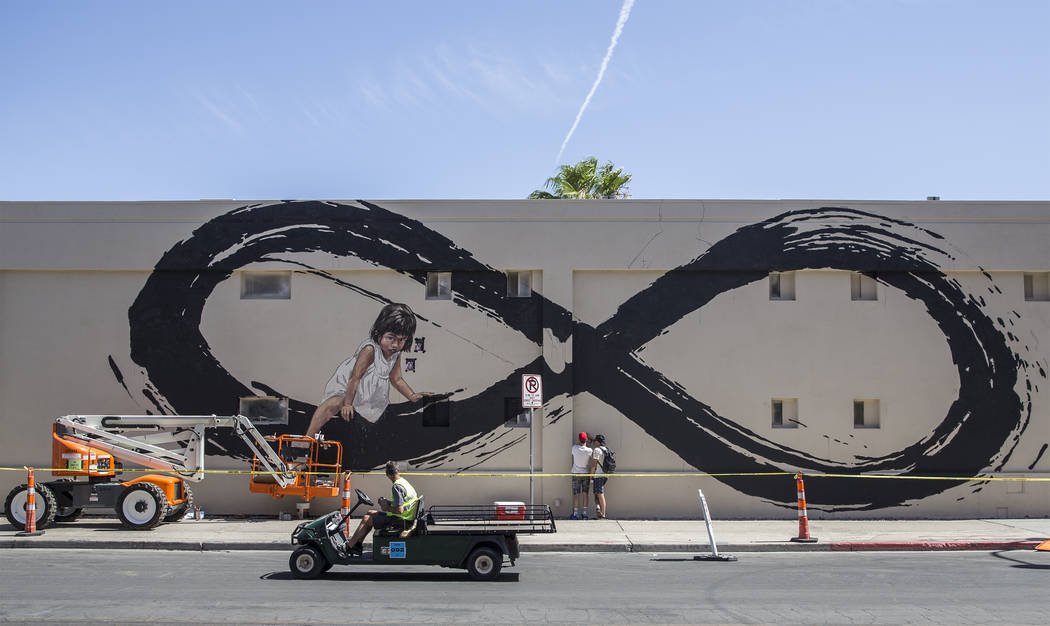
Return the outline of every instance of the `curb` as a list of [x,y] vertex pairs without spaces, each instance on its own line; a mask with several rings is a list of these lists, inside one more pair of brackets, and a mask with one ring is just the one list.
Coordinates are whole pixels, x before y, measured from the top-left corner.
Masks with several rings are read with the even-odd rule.
[[927,541],[905,542],[839,542],[830,544],[831,551],[965,551],[1017,550],[1033,549],[1042,542],[1034,541],[1014,540],[1016,541]]
[[92,540],[94,541],[46,539],[35,540],[28,538],[2,538],[0,542],[0,549],[6,548],[19,549],[29,548],[52,549],[151,550],[178,551],[249,551],[290,550],[291,545],[288,541],[276,542],[221,542],[175,541],[168,540],[152,541]]
[[[803,543],[783,542],[728,544],[719,545],[719,553],[791,552],[962,551],[1031,550],[1042,542],[1038,540],[1023,540],[1001,541],[980,540],[974,541],[853,542]],[[0,537],[0,548],[88,549],[119,550],[218,551],[288,551],[292,547],[288,541],[137,541],[103,540],[87,541],[34,538]],[[559,552],[582,553],[711,553],[710,545],[671,543],[665,544],[657,543],[633,544],[625,543],[523,544],[519,545],[521,553],[544,553]]]

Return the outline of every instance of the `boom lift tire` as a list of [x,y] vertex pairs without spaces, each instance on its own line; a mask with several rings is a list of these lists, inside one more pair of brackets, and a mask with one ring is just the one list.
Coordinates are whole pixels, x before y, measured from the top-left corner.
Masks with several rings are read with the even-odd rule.
[[295,550],[291,555],[289,561],[289,566],[291,571],[296,578],[305,579],[312,579],[317,577],[327,570],[326,566],[328,563],[326,559],[319,551],[312,547],[308,546],[304,546]]
[[155,528],[163,521],[169,510],[166,497],[162,489],[156,485],[146,482],[135,483],[124,489],[118,499],[115,510],[123,526],[133,530],[149,530]]
[[473,550],[467,560],[467,568],[470,575],[474,580],[495,580],[499,575],[502,565],[502,554],[498,551],[490,547],[484,546],[480,546]]
[[[57,506],[54,493],[44,484],[38,482],[35,486],[36,530],[42,530],[54,524]],[[23,484],[14,488],[7,496],[4,508],[5,515],[11,525],[20,531],[26,528],[27,516],[25,509],[28,497],[28,484]]]
[[193,494],[188,484],[184,481],[182,486],[184,501],[183,503],[171,507],[169,512],[163,519],[164,522],[176,522],[182,519],[187,511],[192,509],[194,502]]
[[[80,518],[84,512],[84,507],[66,507],[58,506],[56,510],[55,522],[73,522]],[[52,483],[67,483],[72,484],[76,481],[68,478],[59,478]],[[56,494],[56,500],[59,498]]]

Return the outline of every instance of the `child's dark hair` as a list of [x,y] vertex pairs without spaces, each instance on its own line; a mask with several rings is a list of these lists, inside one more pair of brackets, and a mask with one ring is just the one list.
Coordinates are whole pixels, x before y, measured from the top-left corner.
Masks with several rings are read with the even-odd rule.
[[388,332],[405,336],[405,340],[402,351],[410,351],[413,343],[413,339],[416,328],[416,318],[414,313],[406,304],[394,303],[383,307],[373,325],[370,332],[371,339],[378,343],[383,334]]

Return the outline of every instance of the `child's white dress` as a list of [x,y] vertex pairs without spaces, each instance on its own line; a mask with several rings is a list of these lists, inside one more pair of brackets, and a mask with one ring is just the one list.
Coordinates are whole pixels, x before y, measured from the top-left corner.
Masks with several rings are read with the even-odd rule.
[[334,375],[326,385],[322,402],[334,396],[344,396],[358,356],[364,347],[371,345],[374,350],[373,362],[369,365],[359,383],[353,402],[354,413],[372,422],[376,422],[389,404],[390,373],[400,357],[400,351],[394,354],[390,359],[386,359],[379,345],[370,339],[365,339],[353,355],[339,365]]

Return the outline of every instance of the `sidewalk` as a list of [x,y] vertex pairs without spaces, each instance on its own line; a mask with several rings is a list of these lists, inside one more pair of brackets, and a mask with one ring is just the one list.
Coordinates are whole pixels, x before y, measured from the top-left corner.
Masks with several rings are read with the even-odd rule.
[[[798,534],[798,521],[714,521],[713,528],[719,552],[796,551],[929,550],[985,550],[1030,549],[1050,536],[1050,519],[984,519],[980,520],[906,520],[902,521],[838,520],[810,520],[810,536],[819,539],[814,543],[796,543],[789,540]],[[169,550],[291,550],[290,534],[300,521],[282,521],[271,519],[203,519],[164,524],[152,531],[125,531],[116,518],[92,517],[48,528],[40,537],[17,537],[14,527],[0,523],[0,548],[162,549]],[[704,521],[582,520],[557,520],[556,534],[519,535],[522,552],[666,552],[711,553]]]

